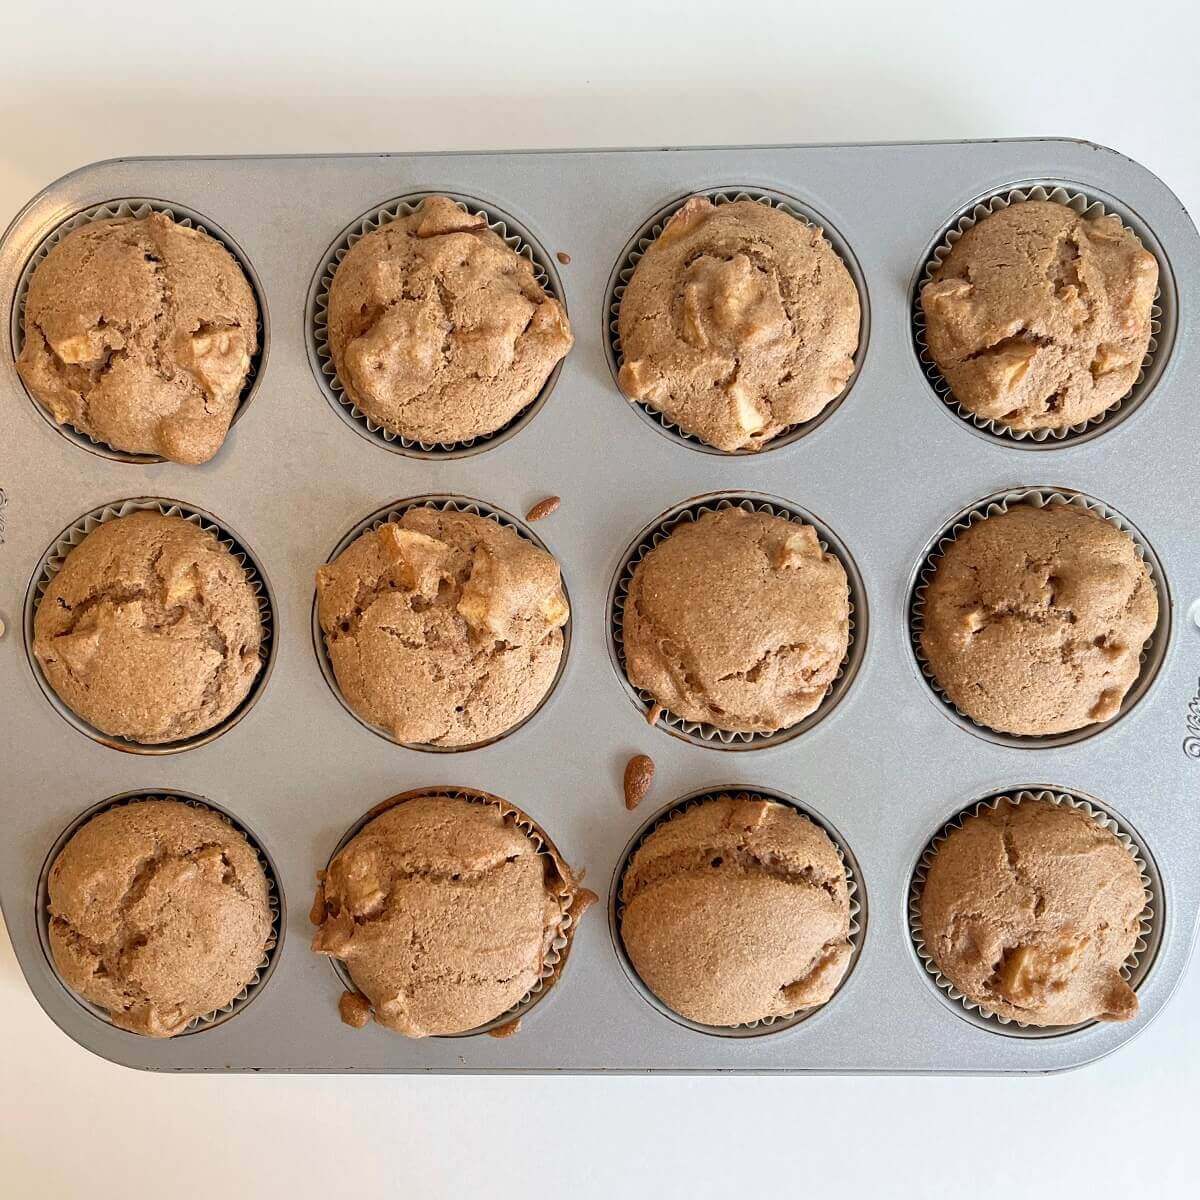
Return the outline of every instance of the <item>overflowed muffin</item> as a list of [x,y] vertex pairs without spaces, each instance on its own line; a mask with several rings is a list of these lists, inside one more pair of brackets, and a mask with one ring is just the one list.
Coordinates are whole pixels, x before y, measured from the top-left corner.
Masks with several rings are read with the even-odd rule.
[[1132,538],[1105,518],[1076,506],[1020,504],[973,523],[945,547],[926,589],[920,639],[922,653],[938,685],[955,706],[973,720],[994,730],[1020,735],[1045,735],[1071,731],[1114,718],[1139,674],[1141,653],[1158,620],[1158,596],[1152,577]]
[[1151,312],[1158,282],[1158,262],[1116,216],[1083,217],[1061,202],[1030,200],[998,209],[964,232],[920,292],[929,353],[961,406],[1014,431],[1066,429],[1100,415],[1128,393],[1137,379],[1151,336]]
[[256,594],[241,563],[211,534],[184,518],[155,511],[139,511],[101,523],[73,548],[47,586],[35,614],[33,652],[48,682],[67,707],[104,733],[151,746],[202,734],[224,720],[243,702],[259,673],[263,629]]
[[1138,998],[1120,972],[1135,947],[1148,899],[1135,858],[1116,836],[1078,808],[1030,796],[1018,802],[1007,798],[970,816],[939,845],[928,870],[919,905],[922,941],[940,973],[970,1000],[993,1013],[1033,1026],[1070,1025],[1090,1020],[1128,1020],[1137,1014]]
[[33,397],[58,421],[122,452],[152,455],[187,464],[205,463],[221,448],[243,392],[258,345],[256,300],[237,259],[216,239],[156,212],[142,218],[122,217],[88,222],[67,233],[31,274],[24,315],[24,341],[16,366]]
[[770,733],[795,725],[819,707],[846,656],[849,637],[849,588],[845,570],[835,555],[822,549],[815,528],[777,516],[731,507],[681,522],[636,565],[624,605],[622,631],[627,677],[675,716],[728,731]]
[[337,266],[329,291],[327,318],[329,348],[344,392],[362,413],[391,433],[424,444],[457,443],[497,432],[535,401],[551,373],[572,347],[573,338],[564,307],[539,284],[532,264],[488,227],[486,216],[471,213],[447,196],[430,196],[414,211],[360,237]]
[[725,452],[761,449],[788,427],[812,419],[844,391],[854,371],[861,316],[859,294],[845,266],[819,229],[774,207],[747,200],[716,204],[701,195],[688,200],[669,220],[636,265],[619,305],[618,328],[623,360],[618,379],[623,394],[658,411],[682,430]]
[[620,935],[627,954],[642,981],[666,1005],[689,1020],[721,1027],[789,1015],[827,1002],[842,981],[851,960],[850,903],[845,868],[831,839],[821,828],[786,804],[740,795],[729,795],[702,802],[662,823],[636,849],[622,877]]
[[262,865],[246,838],[215,812],[172,800],[144,800],[107,809],[89,820],[71,837],[49,872],[49,942],[58,973],[77,994],[107,1011],[113,1024],[139,1034],[165,1038],[182,1032],[194,1019],[226,1007],[255,979],[273,936],[268,884]]

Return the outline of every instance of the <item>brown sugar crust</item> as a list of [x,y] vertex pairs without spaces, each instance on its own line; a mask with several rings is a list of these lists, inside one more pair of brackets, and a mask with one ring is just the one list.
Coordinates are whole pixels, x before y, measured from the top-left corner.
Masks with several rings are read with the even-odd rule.
[[160,744],[194,736],[222,722],[244,700],[261,668],[259,652],[263,631],[255,593],[240,562],[211,535],[182,517],[142,510],[101,524],[72,549],[44,592],[35,616],[33,652],[54,691],[71,710],[103,732],[145,744]]
[[921,291],[928,350],[959,403],[972,412],[1017,431],[1067,428],[1098,416],[1123,397],[1135,383],[1151,338],[1151,312],[1158,281],[1158,262],[1116,216],[1082,217],[1065,205],[1051,201],[1025,201],[992,213],[964,233]]
[[845,266],[819,230],[779,209],[747,200],[716,205],[701,196],[692,198],[675,213],[638,262],[621,300],[618,325],[624,359],[618,379],[622,393],[659,411],[681,429],[724,451],[759,450],[788,426],[811,419],[844,390],[854,370],[861,316],[858,292]]
[[391,433],[422,443],[453,443],[495,433],[535,400],[553,369],[572,347],[573,339],[564,308],[536,280],[533,264],[487,227],[486,217],[470,214],[446,196],[427,197],[413,214],[399,217],[358,239],[337,267],[330,289],[327,319],[329,345],[339,380],[358,409]]
[[1130,536],[1100,516],[1073,506],[1021,504],[972,524],[947,545],[926,590],[921,635],[922,652],[939,686],[962,713],[994,730],[1022,735],[1063,733],[1114,718],[1140,671],[1140,655],[1158,619],[1158,597],[1149,571]]
[[253,291],[236,259],[216,240],[199,230],[181,226],[160,212],[138,219],[124,217],[89,222],[67,233],[32,273],[24,315],[24,343],[16,365],[31,394],[56,420],[116,449],[196,465],[212,458],[224,442],[257,349],[257,308]]
[[108,1012],[115,1026],[148,1036],[169,1037],[181,1032],[194,1018],[217,1011],[234,1000],[253,979],[264,958],[272,924],[266,877],[259,859],[243,835],[215,813],[175,801],[142,801],[110,809],[95,816],[73,835],[52,866],[49,874],[50,946],[58,972],[71,989]]

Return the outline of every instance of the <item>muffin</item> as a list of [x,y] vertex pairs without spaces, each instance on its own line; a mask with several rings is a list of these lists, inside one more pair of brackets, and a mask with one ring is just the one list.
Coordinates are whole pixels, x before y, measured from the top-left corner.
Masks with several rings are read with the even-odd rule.
[[244,836],[214,812],[172,800],[146,800],[107,809],[80,827],[57,857],[49,872],[49,945],[63,981],[83,998],[106,1010],[113,1024],[139,1034],[166,1038],[182,1032],[193,1019],[228,1006],[255,978],[273,936],[266,875],[258,857]]
[[678,717],[733,732],[771,733],[794,725],[816,709],[832,684],[847,653],[849,634],[849,589],[845,570],[834,555],[822,549],[815,529],[800,522],[734,507],[701,514],[696,520],[681,522],[638,562],[629,585],[621,624],[627,675],[631,683]]
[[67,233],[35,269],[30,280],[24,315],[24,342],[16,365],[32,396],[58,421],[118,450],[193,464],[211,460],[224,442],[258,346],[257,309],[253,291],[237,261],[222,244],[201,231],[179,225],[163,213],[153,213],[143,218],[124,217],[88,222]]
[[193,737],[219,724],[243,702],[261,668],[259,653],[263,631],[256,594],[240,562],[211,535],[188,520],[154,511],[138,511],[100,524],[73,548],[46,587],[35,614],[33,652],[47,681],[69,709],[104,733],[151,746]]
[[921,935],[938,971],[969,1000],[998,1015],[1032,1026],[1071,1025],[1090,1020],[1128,1020],[1136,1014],[1139,1001],[1120,970],[1135,948],[1148,899],[1135,859],[1117,837],[1079,809],[1033,797],[1014,801],[1004,797],[995,808],[986,808],[966,818],[936,849],[920,898]]
[[446,196],[430,196],[413,213],[399,217],[356,240],[337,267],[329,291],[327,314],[328,342],[337,375],[348,397],[362,413],[391,433],[421,443],[454,443],[496,433],[536,399],[553,370],[571,348],[573,338],[564,308],[536,280],[533,264],[488,228],[486,216],[470,213]]
[[669,1009],[702,1024],[725,1026],[787,1016],[828,1001],[838,987],[851,961],[849,896],[844,866],[830,837],[814,823],[786,804],[729,794],[686,809],[656,828],[635,851],[622,877],[620,933],[627,954],[642,981]]
[[962,408],[1015,431],[1066,429],[1100,415],[1124,396],[1135,383],[1151,337],[1151,311],[1158,284],[1158,262],[1116,216],[1085,217],[1054,201],[1026,201],[993,212],[963,234],[920,292],[929,353]]
[[618,327],[623,359],[618,384],[627,398],[646,404],[684,431],[725,452],[761,449],[787,427],[812,419],[844,390],[854,371],[861,319],[859,295],[846,267],[818,229],[777,208],[747,200],[716,205],[701,195],[688,200],[671,218],[638,261],[620,302]]
[[504,734],[530,715],[551,689],[559,667],[569,612],[556,559],[508,527],[470,513],[419,506],[359,537],[316,576],[319,621],[339,689],[355,714],[404,743],[454,747],[477,743]]
[[964,715],[998,732],[1033,736],[1068,732],[1113,719],[1140,672],[1140,654],[1158,622],[1158,596],[1148,568],[1131,537],[1101,516],[1073,505],[1019,505],[971,524],[945,547],[926,588],[920,640],[922,654],[938,686]]
[[317,890],[312,916],[318,926],[312,949],[342,961],[380,1024],[412,1038],[462,1033],[484,1025],[512,1009],[560,963],[583,897],[568,866],[548,846],[541,846],[515,823],[516,812],[498,800],[477,802],[449,795],[417,795],[399,800],[367,824],[333,859]]

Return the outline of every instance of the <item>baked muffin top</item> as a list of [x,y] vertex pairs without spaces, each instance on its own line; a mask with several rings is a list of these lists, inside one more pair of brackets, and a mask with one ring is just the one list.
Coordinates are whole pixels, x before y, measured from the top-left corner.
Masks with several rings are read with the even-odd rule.
[[183,517],[142,510],[101,524],[72,549],[46,588],[35,614],[33,651],[49,684],[72,711],[105,733],[145,744],[160,744],[194,736],[222,722],[246,697],[261,667],[259,652],[263,632],[256,596],[240,562],[211,535]]
[[1069,1025],[1093,1019],[1126,1020],[1137,1014],[1138,998],[1119,972],[1139,937],[1140,917],[1149,902],[1135,860],[1116,836],[1078,809],[1032,797],[1017,803],[1008,799],[969,817],[938,847],[929,869],[920,902],[922,938],[940,973],[970,1000],[997,1014],[1033,1026]]
[[563,650],[563,633],[569,612],[556,559],[508,527],[478,515],[419,506],[359,537],[332,562],[317,571],[318,615],[338,684],[349,705],[368,723],[380,726],[401,742],[459,747],[486,740],[517,726],[536,708],[553,684]]
[[160,212],[137,219],[125,217],[88,222],[67,233],[35,269],[30,280],[24,315],[24,343],[16,365],[32,395],[56,420],[116,449],[193,464],[211,460],[224,442],[257,349],[257,308],[253,292],[238,262],[221,243],[199,230],[185,227]]
[[724,1026],[787,1015],[828,1001],[840,983],[851,959],[849,898],[844,865],[826,832],[787,805],[744,796],[721,796],[680,812],[651,833],[633,854],[621,881],[621,938],[635,970],[650,990],[671,1009],[696,1022]]
[[962,713],[995,730],[1023,736],[1066,732],[1114,718],[1139,673],[1141,653],[1158,620],[1158,597],[1150,573],[1130,536],[1099,515],[1073,506],[1021,504],[972,524],[947,545],[926,590],[921,635],[922,652],[939,686]]
[[533,265],[488,228],[485,216],[470,214],[447,196],[427,197],[417,210],[361,237],[346,253],[330,285],[327,318],[329,345],[339,380],[357,408],[388,431],[422,443],[453,443],[495,433],[535,400],[553,369],[572,347],[573,339],[564,308],[537,283]]
[[994,212],[964,233],[921,291],[929,352],[960,404],[972,412],[1018,431],[1067,428],[1099,415],[1125,395],[1135,383],[1151,337],[1151,310],[1158,283],[1158,262],[1116,216],[1082,217],[1065,205],[1051,201],[1025,201]]
[[737,732],[773,732],[793,725],[819,707],[847,652],[849,633],[849,590],[845,570],[834,555],[822,550],[814,527],[760,512],[728,507],[678,524],[635,567],[624,606],[623,639],[628,679],[681,718]]
[[107,1010],[114,1025],[146,1036],[167,1037],[181,1032],[195,1017],[214,1012],[234,1000],[261,966],[272,930],[267,881],[261,863],[245,837],[214,812],[177,801],[138,801],[99,812],[73,835],[51,867],[48,885],[50,908],[49,939],[54,961],[65,982],[84,998]]
[[853,373],[861,319],[859,295],[849,273],[820,230],[779,209],[748,200],[718,204],[698,195],[689,200],[672,216],[638,262],[621,300],[618,323],[623,359],[618,381],[624,394],[657,410],[684,431],[724,451],[759,450],[788,426],[811,419],[844,390]]

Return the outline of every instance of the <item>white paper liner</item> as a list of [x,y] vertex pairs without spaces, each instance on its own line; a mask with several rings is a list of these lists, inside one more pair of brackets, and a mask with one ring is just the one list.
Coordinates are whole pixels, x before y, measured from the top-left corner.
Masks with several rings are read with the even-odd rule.
[[[1092,497],[1063,489],[1046,487],[1009,490],[987,497],[956,518],[935,540],[922,562],[911,591],[909,605],[910,646],[921,674],[936,697],[956,720],[971,731],[998,743],[1025,748],[1042,748],[1065,745],[1084,740],[1112,727],[1124,717],[1149,689],[1165,654],[1171,618],[1170,595],[1156,555],[1144,536],[1120,513]],[[1132,538],[1139,556],[1149,569],[1159,605],[1158,623],[1139,655],[1139,674],[1121,701],[1119,712],[1107,721],[1090,723],[1076,730],[1042,735],[1022,735],[996,731],[959,709],[940,686],[921,646],[926,591],[948,546],[969,527],[1023,503],[1041,507],[1064,504],[1101,517]]]
[[[27,657],[42,691],[59,714],[80,732],[103,745],[137,754],[154,755],[171,754],[207,744],[238,723],[261,696],[272,669],[277,648],[274,636],[274,606],[270,590],[258,561],[242,541],[208,513],[179,501],[154,496],[118,501],[90,511],[64,530],[41,558],[26,595],[23,624]],[[247,695],[235,709],[216,725],[191,737],[165,743],[143,744],[123,736],[104,733],[70,709],[54,690],[33,653],[35,615],[47,587],[62,566],[68,554],[101,524],[137,511],[154,511],[183,518],[216,538],[219,544],[230,552],[243,569],[256,599],[262,630],[259,652],[261,667]]]
[[512,530],[555,559],[560,571],[560,584],[568,605],[568,620],[561,629],[563,640],[558,666],[550,685],[533,710],[515,725],[487,739],[463,745],[448,746],[400,741],[384,728],[370,723],[357,713],[340,689],[319,618],[319,596],[314,593],[311,619],[313,643],[323,677],[342,707],[363,727],[397,746],[424,752],[444,754],[466,752],[488,746],[509,736],[522,728],[538,714],[555,692],[565,671],[570,648],[573,624],[573,607],[560,562],[536,533],[526,524],[507,512],[466,496],[423,495],[400,501],[377,511],[358,523],[342,537],[325,561],[331,563],[360,536],[400,517],[412,509],[425,507],[441,511],[461,512],[485,518]]
[[489,229],[534,266],[534,277],[543,290],[566,308],[565,292],[549,257],[534,235],[508,214],[471,197],[445,191],[409,193],[370,210],[346,229],[327,251],[309,289],[307,335],[310,364],[324,394],[337,411],[349,418],[356,429],[370,439],[412,457],[439,458],[459,457],[491,448],[518,432],[538,413],[554,388],[561,372],[561,360],[553,369],[535,398],[500,428],[491,433],[450,443],[415,441],[387,429],[359,409],[346,392],[337,374],[329,344],[327,318],[330,288],[337,268],[352,246],[365,235],[417,210],[427,197],[447,196],[470,215],[483,216]]
[[620,306],[628,284],[638,264],[651,244],[659,237],[670,218],[690,199],[703,195],[715,205],[747,200],[778,209],[818,230],[847,270],[858,294],[861,314],[858,345],[853,356],[854,370],[841,392],[810,419],[785,428],[759,449],[722,450],[683,430],[662,412],[645,402],[625,398],[649,423],[672,439],[695,450],[728,457],[750,456],[757,457],[792,443],[816,429],[843,403],[857,379],[866,353],[869,331],[869,303],[864,278],[852,251],[838,232],[820,215],[793,197],[771,190],[741,187],[727,187],[703,190],[683,196],[653,215],[632,238],[610,276],[604,307],[606,351],[613,380],[620,393],[619,372],[624,361],[618,328]]
[[816,531],[823,552],[834,554],[847,574],[849,619],[847,651],[818,708],[795,724],[770,733],[728,731],[709,724],[688,720],[664,708],[656,724],[695,744],[717,749],[736,750],[758,749],[780,744],[806,732],[835,709],[856,675],[865,636],[867,606],[864,591],[853,559],[837,537],[814,516],[778,498],[744,493],[725,493],[703,497],[671,510],[661,516],[627,549],[610,590],[609,612],[610,654],[625,689],[644,715],[657,703],[651,692],[635,687],[628,678],[623,639],[624,608],[635,570],[648,553],[664,541],[677,526],[706,514],[734,508],[780,517],[799,524],[811,525]]
[[1121,970],[1122,977],[1136,990],[1150,969],[1153,956],[1146,951],[1158,942],[1161,903],[1146,852],[1132,834],[1117,818],[1090,798],[1080,794],[1047,789],[1021,789],[1006,793],[998,793],[963,809],[936,834],[925,847],[913,871],[910,881],[908,905],[908,925],[917,956],[942,996],[953,1006],[971,1014],[980,1026],[1005,1035],[1032,1038],[1063,1035],[1084,1030],[1098,1023],[1095,1019],[1071,1026],[1033,1026],[996,1013],[984,1005],[967,997],[942,975],[924,942],[920,914],[920,903],[928,872],[941,844],[968,819],[1007,801],[1041,800],[1070,807],[1085,812],[1098,826],[1114,834],[1135,860],[1148,902],[1141,916],[1137,941]]
[[[980,432],[1002,439],[1047,448],[1068,444],[1112,421],[1118,413],[1127,414],[1145,399],[1151,389],[1145,384],[1160,348],[1165,302],[1162,287],[1164,256],[1155,239],[1130,228],[1122,214],[1113,212],[1096,199],[1071,187],[1051,182],[1001,191],[975,203],[951,224],[924,265],[914,290],[912,302],[913,336],[919,362],[936,395],[954,412]],[[1160,283],[1151,308],[1151,338],[1140,370],[1130,391],[1097,415],[1074,425],[1055,429],[1015,430],[999,421],[981,416],[957,401],[929,351],[926,338],[926,320],[919,295],[963,234],[990,214],[1026,200],[1048,200],[1064,204],[1081,216],[1117,215],[1159,262]],[[1162,347],[1165,356],[1170,346]]]
[[[209,219],[182,205],[137,198],[111,201],[82,210],[55,227],[36,248],[20,274],[15,294],[10,332],[14,359],[18,358],[24,343],[24,317],[29,284],[36,268],[68,233],[88,223],[122,217],[141,219],[154,212],[163,213],[182,227],[198,229],[223,246],[236,261],[253,293],[256,309],[257,344],[229,428],[240,419],[257,387],[266,350],[267,336],[264,320],[265,307],[257,278],[245,254],[229,235]],[[68,439],[103,457],[116,461],[145,464],[166,462],[162,456],[119,450],[69,424],[60,423],[25,389],[37,409],[59,433]]]

